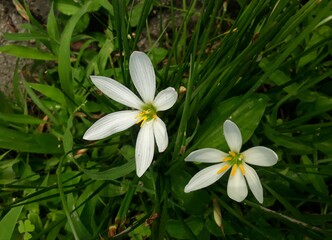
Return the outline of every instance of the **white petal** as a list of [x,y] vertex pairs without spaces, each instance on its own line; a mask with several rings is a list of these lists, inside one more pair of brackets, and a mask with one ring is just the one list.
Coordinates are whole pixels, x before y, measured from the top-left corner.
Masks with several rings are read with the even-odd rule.
[[187,193],[193,191],[206,187],[212,184],[218,180],[223,176],[226,171],[221,172],[220,174],[216,173],[227,163],[219,163],[221,164],[216,164],[212,166],[206,168],[200,171],[192,177],[192,178],[189,182],[185,187],[184,191]]
[[155,95],[156,85],[155,73],[153,67],[152,63],[146,54],[142,52],[135,51],[130,55],[129,65],[129,69],[132,80],[137,90],[145,103],[152,103]]
[[258,201],[259,203],[263,203],[263,189],[259,178],[256,172],[253,168],[246,164],[243,164],[245,171],[245,177],[249,186],[250,189],[253,194]]
[[137,109],[141,109],[142,105],[144,105],[144,103],[130,90],[126,87],[120,83],[110,78],[105,77],[101,76],[90,76],[90,77],[92,81],[97,87],[100,90],[109,97],[114,100],[129,107],[131,107]]
[[229,120],[227,120],[224,122],[223,129],[225,138],[230,149],[230,150],[235,152],[238,153],[240,152],[242,145],[242,136],[240,131],[236,124]]
[[229,178],[227,188],[227,193],[230,198],[238,202],[239,202],[243,201],[246,197],[248,193],[248,190],[246,182],[244,177],[242,174],[241,170],[238,168],[234,176],[230,175]]
[[173,106],[177,100],[178,94],[174,88],[170,87],[168,87],[168,88],[159,92],[154,100],[154,106],[156,107],[157,111],[163,111],[167,110]]
[[229,155],[219,150],[210,148],[205,148],[203,149],[197,150],[193,152],[190,153],[185,159],[185,161],[196,162],[210,163],[214,163],[221,162],[224,158],[228,156]]
[[154,144],[153,125],[151,121],[150,122],[146,122],[141,128],[138,134],[137,140],[136,143],[135,155],[136,163],[136,172],[139,178],[143,175],[150,165],[153,159],[154,149]]
[[277,163],[278,159],[278,157],[276,153],[272,150],[268,148],[261,146],[255,146],[257,147],[253,147],[247,150],[242,153],[244,157],[245,162],[251,164],[261,166],[271,166]]
[[138,121],[135,117],[139,114],[139,111],[133,111],[127,110],[125,111],[121,111],[112,113],[105,116],[100,119],[91,126],[85,133],[83,137],[83,139],[88,140],[97,140],[108,137],[109,136],[113,134],[127,129],[133,125]]
[[153,129],[154,135],[158,149],[159,152],[162,152],[167,148],[168,144],[168,136],[166,126],[164,122],[159,118],[158,118],[154,120],[153,121]]

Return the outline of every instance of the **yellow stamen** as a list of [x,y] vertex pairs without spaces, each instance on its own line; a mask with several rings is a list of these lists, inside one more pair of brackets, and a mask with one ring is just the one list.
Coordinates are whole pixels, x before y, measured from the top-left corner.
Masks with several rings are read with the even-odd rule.
[[231,176],[234,176],[236,172],[237,168],[237,166],[238,165],[234,164],[231,171]]
[[[137,124],[141,122],[140,127],[142,127],[146,121],[147,121],[149,116],[148,115],[152,112],[149,110],[143,110],[145,111],[141,111],[135,118],[139,118],[137,122],[135,123]],[[153,113],[152,118],[156,119],[154,118],[157,118],[157,116],[158,115],[154,114]]]
[[230,151],[229,154],[230,156],[235,157],[236,155],[236,153],[232,151]]
[[243,164],[239,165],[241,171],[244,176],[245,174],[245,169],[243,165],[241,165]]
[[226,162],[224,161],[229,161],[233,159],[232,157],[226,157],[221,161]]
[[222,167],[217,171],[217,174],[220,174],[225,171],[229,168],[229,165],[226,165]]

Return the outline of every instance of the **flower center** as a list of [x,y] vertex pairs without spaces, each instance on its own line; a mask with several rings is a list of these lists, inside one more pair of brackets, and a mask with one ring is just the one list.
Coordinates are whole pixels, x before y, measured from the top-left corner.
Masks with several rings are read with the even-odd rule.
[[232,167],[231,174],[231,176],[234,176],[236,172],[238,167],[239,167],[243,175],[245,175],[245,170],[243,166],[244,158],[243,154],[234,152],[235,151],[230,151],[228,156],[223,159],[222,162],[227,162],[227,164],[218,170],[218,174],[222,173],[229,169],[229,167]]
[[152,120],[157,118],[157,114],[156,113],[157,111],[155,107],[151,104],[147,104],[143,106],[141,111],[140,112],[135,118],[138,119],[136,123],[136,124],[141,123],[140,126],[141,128],[144,124],[144,123]]

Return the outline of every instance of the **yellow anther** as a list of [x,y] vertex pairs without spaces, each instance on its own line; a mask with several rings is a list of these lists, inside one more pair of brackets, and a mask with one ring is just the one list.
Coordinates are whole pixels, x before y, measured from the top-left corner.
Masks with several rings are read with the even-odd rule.
[[138,121],[135,123],[137,124],[141,122],[140,126],[141,128],[144,124],[144,123],[153,119],[156,119],[157,117],[158,116],[154,113],[152,113],[152,111],[148,109],[149,110],[142,110],[135,118],[137,119],[138,117]]
[[239,165],[241,171],[244,176],[245,174],[245,169],[243,165],[241,165],[243,164]]
[[229,161],[233,159],[232,157],[226,157],[221,161],[226,162],[224,161]]
[[229,154],[230,156],[235,157],[236,155],[236,153],[232,151],[230,151]]
[[222,167],[217,171],[217,174],[220,174],[225,171],[229,168],[229,165],[226,165]]
[[234,176],[236,172],[237,168],[237,166],[238,165],[234,164],[231,171],[231,176]]

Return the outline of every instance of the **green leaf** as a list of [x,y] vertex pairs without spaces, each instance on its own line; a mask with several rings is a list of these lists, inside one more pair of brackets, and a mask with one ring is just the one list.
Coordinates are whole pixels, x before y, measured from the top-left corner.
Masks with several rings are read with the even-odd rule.
[[60,12],[66,15],[74,15],[80,8],[79,3],[78,5],[75,1],[61,0],[56,0],[55,3],[55,8]]
[[130,173],[135,170],[135,162],[136,161],[132,160],[131,161],[120,166],[112,168],[108,170],[100,172],[84,169],[83,170],[86,175],[92,179],[97,180],[113,180],[124,176]]
[[[1,155],[0,156],[0,162],[10,151],[10,150],[6,152]],[[0,169],[1,167],[1,161],[0,163]]]
[[192,176],[185,172],[181,169],[182,170],[176,170],[171,173],[171,180],[172,194],[173,198],[178,199],[178,204],[186,210],[186,213],[194,215],[204,214],[206,210],[211,202],[211,199],[207,191],[203,190],[195,191],[188,193],[184,192],[185,185],[189,182]]
[[58,58],[52,54],[48,52],[39,51],[39,50],[35,48],[31,48],[23,46],[15,45],[8,45],[4,46],[0,46],[0,53],[5,53],[20,58],[26,58],[38,60],[55,60]]
[[200,127],[196,137],[194,140],[195,144],[194,144],[193,148],[202,148],[206,147],[222,149],[224,150],[228,149],[226,141],[223,135],[223,124],[226,119],[229,119],[236,123],[240,129],[244,143],[249,139],[258,125],[265,111],[266,105],[267,103],[266,96],[262,94],[257,94],[251,96],[243,102],[243,100],[241,96],[231,98],[224,101],[217,105],[213,108],[208,116],[204,121]]
[[51,154],[58,154],[63,152],[60,143],[57,138],[50,134],[45,133],[43,134],[30,134],[24,133],[11,129],[5,128],[0,126],[0,148],[9,149],[22,152],[40,153]]
[[12,239],[12,235],[16,225],[18,219],[20,215],[23,208],[23,206],[19,206],[19,207],[12,208],[2,219],[0,222],[0,226],[1,240],[10,240]]
[[145,4],[145,1],[139,1],[133,8],[131,12],[130,21],[131,28],[132,27],[136,27],[138,25],[140,18],[142,14],[143,9]]
[[149,56],[153,64],[156,65],[162,61],[163,60],[164,60],[168,53],[168,50],[164,48],[159,48],[159,47],[157,48],[152,48],[150,52]]
[[23,79],[23,84],[28,94],[31,98],[34,103],[46,114],[53,123],[58,124],[59,124],[58,120],[57,120],[41,100],[35,93],[31,88],[29,85],[29,83],[24,80]]
[[[286,84],[292,81],[291,77],[287,75],[283,72],[280,70],[276,70],[269,74],[269,76],[270,80],[279,86]],[[267,73],[272,70],[269,69],[273,68],[273,64],[266,58],[264,58],[260,61],[259,65],[264,72]],[[294,93],[297,91],[298,87],[298,83],[293,83],[288,86],[284,88],[284,92],[285,91],[288,93]]]
[[67,105],[66,104],[65,97],[62,91],[59,89],[53,86],[49,86],[44,84],[32,83],[28,83],[30,87],[36,90],[46,96],[59,103],[63,106]]
[[[166,227],[167,231],[172,238],[175,239],[188,239],[188,235],[186,231],[183,227],[182,223],[180,220],[176,220],[170,219],[167,223]],[[185,222],[193,233],[197,236],[203,229],[204,225],[204,221],[202,217],[200,216],[192,216],[185,220]]]
[[[308,168],[308,171],[314,173],[307,173],[307,180],[313,185],[316,190],[328,196],[329,191],[322,176],[320,176],[318,170],[317,172],[317,168]],[[306,165],[310,165],[314,164],[312,162],[307,155],[302,155],[301,157],[302,163]]]
[[130,173],[135,170],[135,162],[134,157],[135,153],[134,152],[134,148],[130,146],[124,146],[120,151],[122,155],[128,162],[120,166],[112,168],[108,170],[100,172],[95,171],[91,170],[83,169],[84,173],[92,179],[99,180],[113,180],[124,176]]
[[73,33],[77,25],[83,16],[88,12],[94,10],[99,7],[99,1],[92,1],[90,0],[80,7],[74,15],[70,18],[65,27],[61,35],[60,45],[59,50],[58,66],[60,83],[61,83],[61,87],[65,94],[68,99],[67,101],[68,105],[73,111],[74,107],[72,103],[74,99],[74,86],[73,82],[70,56],[71,54],[70,46],[72,38]]
[[293,136],[280,134],[278,130],[273,129],[267,125],[264,125],[264,130],[266,137],[270,139],[272,142],[296,152],[305,153],[311,153],[314,149],[309,145],[303,142],[299,139]]
[[12,114],[0,113],[0,119],[5,121],[13,123],[30,124],[39,124],[44,123],[46,122],[42,120],[28,115],[20,114]]
[[[332,29],[328,26],[325,26],[325,25],[318,28],[314,31],[312,36],[306,45],[306,46],[305,50],[309,49],[312,46],[319,42],[331,37],[332,33]],[[301,58],[298,64],[299,67],[302,67],[309,63],[314,61],[319,55],[319,51],[315,49],[315,50],[308,53],[308,54]]]
[[50,11],[49,12],[47,20],[47,31],[50,37],[55,40],[58,40],[60,36],[57,21],[54,12],[54,2],[52,2]]
[[19,221],[19,225],[18,229],[20,233],[31,232],[33,232],[35,230],[35,226],[33,225],[29,219],[27,219],[23,222],[22,220]]

